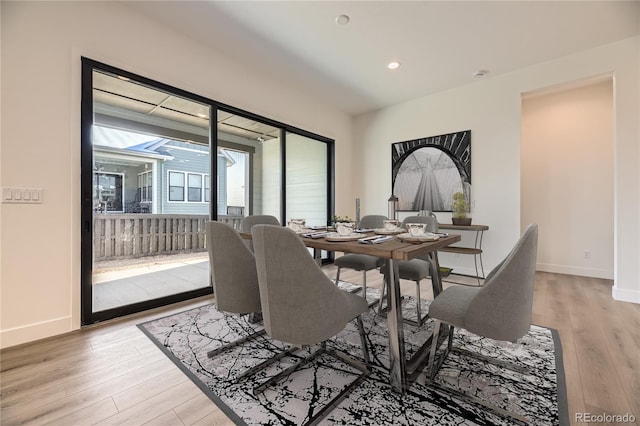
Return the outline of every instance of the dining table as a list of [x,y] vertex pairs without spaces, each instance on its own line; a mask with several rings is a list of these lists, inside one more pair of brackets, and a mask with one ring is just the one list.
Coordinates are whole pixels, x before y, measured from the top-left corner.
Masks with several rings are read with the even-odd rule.
[[[327,236],[317,237],[318,233],[308,229],[304,229],[297,232],[306,246],[314,250],[314,256],[319,264],[322,250],[327,251],[371,255],[384,259],[386,264],[385,270],[385,280],[388,284],[387,299],[387,323],[389,339],[389,365],[390,385],[393,390],[400,393],[405,393],[411,382],[417,378],[428,356],[433,333],[408,360],[406,356],[403,322],[401,305],[402,301],[398,268],[398,262],[426,256],[430,265],[431,271],[439,271],[437,251],[461,240],[461,236],[456,234],[440,234],[436,240],[405,239],[396,235],[386,235],[387,239],[382,242],[366,244],[359,241],[363,238],[374,235],[374,232],[360,233],[357,238],[346,239],[328,239]],[[434,297],[442,291],[442,281],[439,273],[431,273],[431,277]],[[241,233],[242,238],[251,239],[251,233]]]
[[[410,384],[419,374],[428,356],[432,338],[426,340],[410,359],[406,359],[406,352],[401,304],[402,299],[398,269],[398,262],[414,259],[426,255],[432,271],[439,271],[437,251],[461,240],[461,235],[440,234],[436,240],[404,239],[396,235],[382,242],[373,244],[362,243],[357,239],[341,241],[329,240],[325,237],[318,238],[304,237],[310,233],[299,232],[306,246],[314,249],[315,258],[319,259],[322,250],[329,251],[370,255],[385,259],[385,279],[388,284],[387,299],[387,319],[389,339],[389,364],[390,384],[393,390],[401,393],[405,392]],[[440,273],[431,273],[434,298],[442,291],[442,285]],[[364,233],[362,237],[373,235]]]

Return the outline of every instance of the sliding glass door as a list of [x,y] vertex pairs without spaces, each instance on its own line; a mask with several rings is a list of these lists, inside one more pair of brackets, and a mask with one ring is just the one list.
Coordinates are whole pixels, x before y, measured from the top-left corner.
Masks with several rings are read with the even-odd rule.
[[82,78],[82,180],[82,263],[81,274],[82,324],[88,324],[212,293],[206,246],[205,222],[212,219],[224,222],[237,229],[243,217],[258,214],[274,215],[283,225],[290,217],[304,217],[309,225],[326,225],[333,212],[332,140],[189,93],[83,57]]
[[87,324],[212,292],[209,275],[204,223],[211,217],[210,207],[212,166],[209,127],[211,106],[148,81],[85,61],[83,68],[83,193],[83,256],[82,311],[83,323]]

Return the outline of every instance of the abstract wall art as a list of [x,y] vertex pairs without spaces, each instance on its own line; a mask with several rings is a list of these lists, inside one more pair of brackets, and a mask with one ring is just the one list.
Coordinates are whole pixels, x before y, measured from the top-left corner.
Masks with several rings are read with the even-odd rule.
[[454,192],[463,192],[466,199],[470,201],[471,183],[471,129],[453,133],[416,139],[392,144],[392,186],[393,192],[399,199],[398,210],[403,211],[414,211],[429,210],[434,212],[451,211]]

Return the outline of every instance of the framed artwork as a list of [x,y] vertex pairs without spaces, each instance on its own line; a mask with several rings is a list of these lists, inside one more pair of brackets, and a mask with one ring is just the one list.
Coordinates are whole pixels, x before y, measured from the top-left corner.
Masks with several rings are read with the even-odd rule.
[[412,211],[429,210],[435,212],[446,212],[451,211],[454,193],[462,192],[467,200],[470,200],[471,184],[471,130],[458,132],[406,141],[392,144],[392,191],[399,198],[398,210],[403,211]]

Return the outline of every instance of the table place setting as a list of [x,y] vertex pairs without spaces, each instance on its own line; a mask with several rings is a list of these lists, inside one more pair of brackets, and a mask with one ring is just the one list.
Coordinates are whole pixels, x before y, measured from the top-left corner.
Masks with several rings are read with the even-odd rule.
[[422,235],[416,236],[412,235],[409,233],[403,233],[396,236],[401,241],[413,243],[418,243],[438,241],[441,238],[436,234],[430,233],[426,233]]
[[329,233],[329,234],[325,236],[326,241],[333,242],[337,242],[354,241],[358,240],[362,238],[361,234],[354,233],[346,235],[342,235],[336,232],[337,233]]
[[305,232],[301,234],[303,237],[308,238],[316,239],[325,237],[333,233],[325,231],[312,231],[310,232]]
[[297,219],[290,219],[287,223],[287,227],[297,233],[300,234],[308,231],[309,228],[306,227],[306,220],[304,219],[299,218]]
[[359,238],[358,240],[360,243],[367,244],[377,244],[394,239],[394,236],[391,235],[387,236],[373,235],[375,236],[371,236],[363,238]]
[[373,232],[380,235],[393,235],[400,234],[404,232],[403,228],[399,226],[400,222],[397,220],[393,220],[384,220],[384,227],[375,229],[374,228]]
[[401,241],[413,243],[419,243],[432,241],[436,241],[440,239],[439,235],[435,233],[427,232],[427,225],[424,223],[410,223],[406,225],[408,232],[402,233],[397,236]]
[[336,231],[338,232],[326,234],[325,239],[328,241],[337,241],[335,242],[344,241],[354,241],[362,238],[362,234],[354,232],[354,224],[351,222],[340,222],[336,224]]
[[[354,222],[339,222],[335,224],[335,228],[330,228],[326,226],[305,226],[305,219],[291,219],[288,223],[288,227],[304,238],[317,239],[323,238],[329,242],[340,242],[357,241],[363,244],[378,244],[396,239],[401,241],[415,244],[438,241],[439,239],[448,237],[449,233],[434,233],[428,232],[425,223],[411,223],[406,225],[406,229],[400,226],[399,220],[384,220],[384,228],[366,229],[354,229]],[[375,235],[365,236],[372,233]]]

